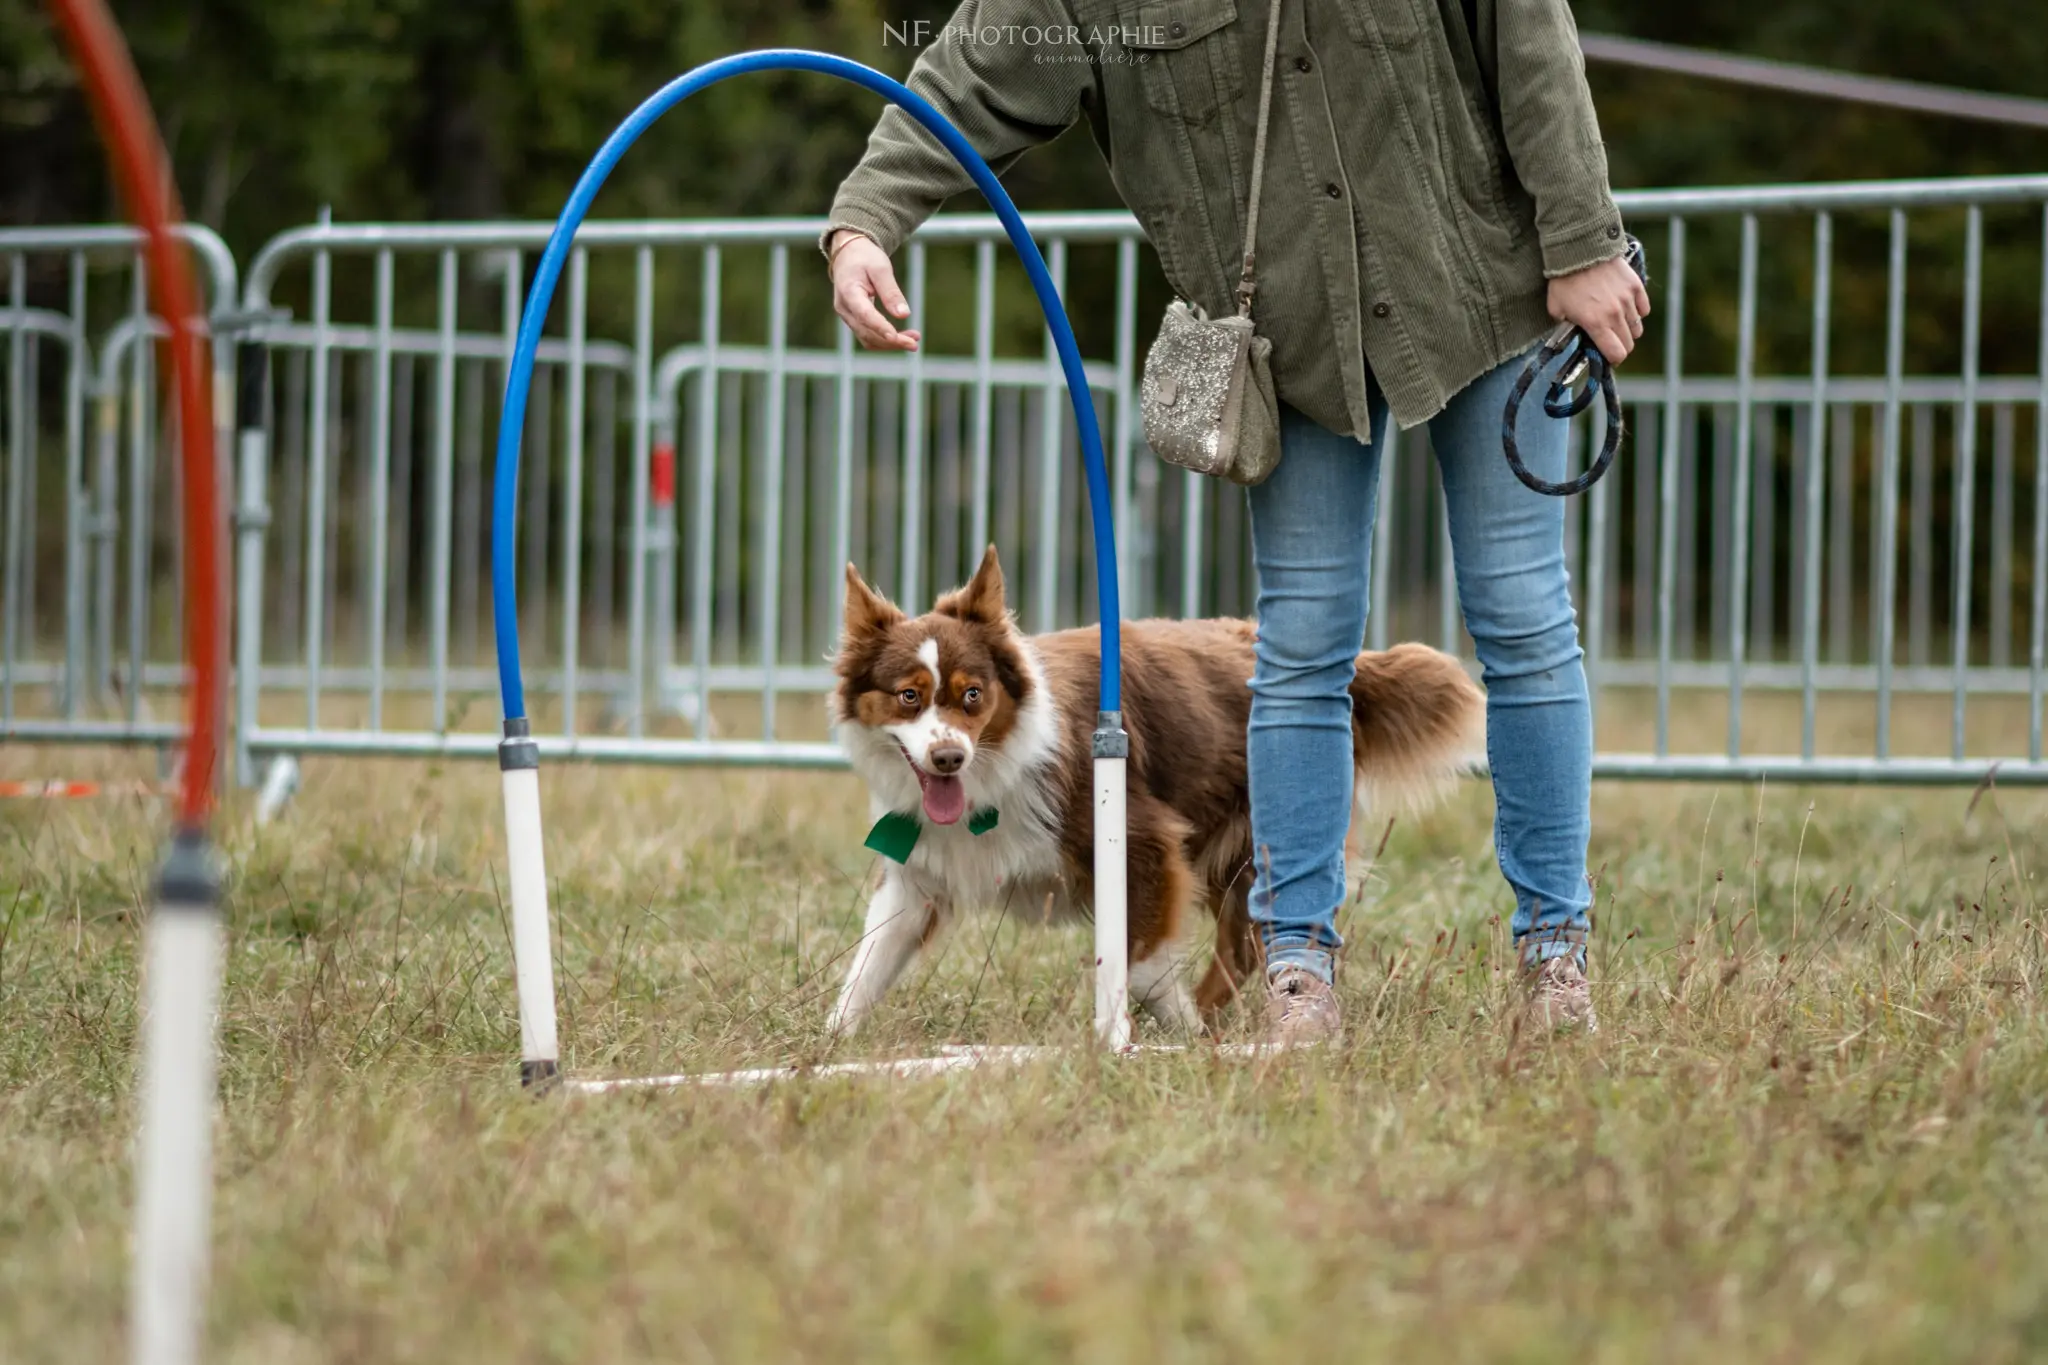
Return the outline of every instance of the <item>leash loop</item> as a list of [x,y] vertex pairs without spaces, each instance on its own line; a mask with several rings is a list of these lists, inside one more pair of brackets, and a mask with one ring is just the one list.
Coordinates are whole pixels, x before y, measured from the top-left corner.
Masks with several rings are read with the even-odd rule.
[[[1617,455],[1624,432],[1623,417],[1613,367],[1584,330],[1566,323],[1554,330],[1525,367],[1510,394],[1503,413],[1503,451],[1510,468],[1524,485],[1542,495],[1558,497],[1580,494],[1591,488],[1607,471]],[[1546,481],[1525,466],[1517,446],[1516,429],[1520,406],[1541,373],[1562,359],[1562,375],[1549,384],[1541,402],[1544,413],[1554,419],[1569,419],[1588,409],[1597,393],[1605,400],[1606,430],[1601,451],[1589,467],[1577,477],[1563,482]],[[1648,278],[1641,241],[1630,235],[1624,258],[1645,284]]]

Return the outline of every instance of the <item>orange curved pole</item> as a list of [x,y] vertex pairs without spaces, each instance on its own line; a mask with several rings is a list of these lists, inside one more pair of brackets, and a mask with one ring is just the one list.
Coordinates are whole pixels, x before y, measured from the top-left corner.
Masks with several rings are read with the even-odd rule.
[[109,151],[121,194],[142,233],[156,310],[168,325],[180,427],[184,493],[183,551],[185,564],[187,653],[191,675],[191,728],[178,807],[178,823],[185,830],[202,830],[210,813],[223,717],[219,495],[213,453],[214,427],[207,361],[208,342],[197,324],[202,309],[189,264],[171,229],[182,217],[166,152],[125,41],[102,0],[49,0],[49,7],[72,50]]

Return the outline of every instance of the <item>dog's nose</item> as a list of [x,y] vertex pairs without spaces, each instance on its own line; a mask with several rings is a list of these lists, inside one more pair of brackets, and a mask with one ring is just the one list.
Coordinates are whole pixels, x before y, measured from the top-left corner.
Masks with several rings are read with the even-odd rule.
[[935,773],[942,776],[955,774],[964,766],[967,756],[965,747],[956,743],[946,743],[935,746],[929,753],[928,760]]

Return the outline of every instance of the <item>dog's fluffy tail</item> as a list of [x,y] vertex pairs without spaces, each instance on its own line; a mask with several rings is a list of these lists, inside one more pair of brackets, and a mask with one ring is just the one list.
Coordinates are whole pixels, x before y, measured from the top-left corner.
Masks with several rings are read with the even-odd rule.
[[1356,674],[1350,688],[1360,802],[1373,811],[1420,810],[1441,799],[1484,752],[1484,696],[1457,660],[1439,650],[1409,642],[1384,651],[1365,651],[1358,656]]

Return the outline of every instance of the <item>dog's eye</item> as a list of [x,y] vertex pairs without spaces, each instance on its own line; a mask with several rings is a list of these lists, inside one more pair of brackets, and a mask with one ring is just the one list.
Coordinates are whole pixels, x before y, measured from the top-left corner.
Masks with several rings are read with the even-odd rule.
[[907,688],[897,693],[899,701],[904,707],[914,709],[919,705],[920,695],[916,688]]
[[977,687],[969,687],[964,691],[963,701],[966,706],[971,708],[979,704],[982,698],[982,691]]

